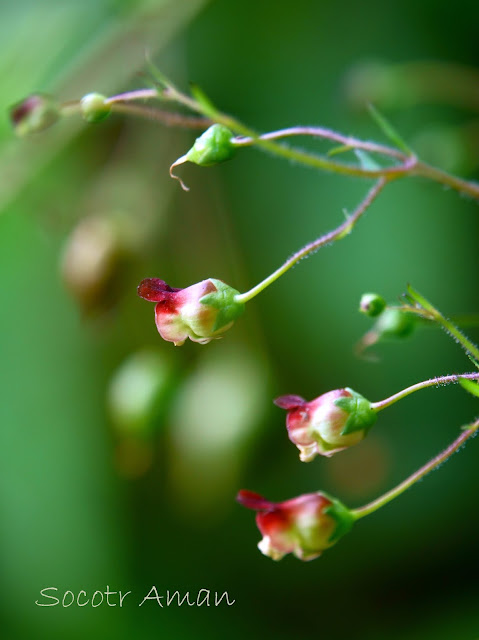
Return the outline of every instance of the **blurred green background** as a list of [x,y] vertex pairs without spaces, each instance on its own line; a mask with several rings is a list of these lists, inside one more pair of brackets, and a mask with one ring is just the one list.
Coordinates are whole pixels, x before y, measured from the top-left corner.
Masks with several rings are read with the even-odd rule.
[[[195,135],[116,115],[94,127],[74,118],[30,139],[15,139],[8,122],[7,107],[35,90],[48,91],[67,101],[94,90],[109,94],[143,86],[144,51],[182,88],[196,81],[220,107],[262,131],[298,124],[322,124],[363,138],[384,139],[360,104],[372,98],[426,160],[476,180],[479,166],[477,2],[296,2],[129,0],[42,1],[3,2],[0,11],[0,272],[3,308],[0,318],[0,620],[3,638],[257,638],[478,639],[479,633],[477,534],[477,441],[390,506],[361,522],[351,534],[313,563],[302,563],[290,557],[276,564],[256,551],[259,534],[252,515],[234,503],[237,489],[250,488],[278,501],[322,488],[352,506],[360,506],[399,482],[453,440],[459,426],[477,415],[477,402],[457,388],[424,391],[386,411],[364,444],[331,459],[301,465],[284,429],[284,413],[270,402],[277,394],[298,393],[309,399],[336,387],[351,386],[375,401],[424,378],[471,369],[461,350],[439,330],[421,329],[408,341],[377,345],[378,363],[356,358],[353,345],[372,324],[356,312],[360,293],[373,289],[394,302],[409,281],[448,314],[479,312],[477,293],[479,212],[475,202],[420,179],[395,182],[381,195],[350,237],[304,261],[247,306],[247,313],[223,339],[205,346],[189,343],[180,349],[160,340],[153,322],[153,306],[136,297],[135,287],[143,277],[162,277],[174,287],[217,276],[241,290],[250,289],[300,246],[340,223],[344,209],[352,210],[369,187],[365,181],[320,174],[252,150],[242,152],[231,162],[208,170],[190,165],[179,169],[192,190],[185,194],[168,175],[169,164],[188,149]],[[122,607],[37,607],[41,589],[103,591],[107,588],[132,592]],[[159,591],[227,591],[234,606],[161,608],[153,601],[137,606],[154,584]],[[417,61],[434,61],[433,71],[412,65]],[[299,141],[307,148],[324,148],[320,142]]]

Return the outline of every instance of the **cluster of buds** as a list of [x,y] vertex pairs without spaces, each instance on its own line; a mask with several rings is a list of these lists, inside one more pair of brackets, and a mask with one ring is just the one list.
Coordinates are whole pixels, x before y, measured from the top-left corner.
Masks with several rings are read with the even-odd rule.
[[244,304],[236,299],[239,292],[218,279],[209,278],[184,289],[172,288],[162,280],[154,278],[147,278],[142,281],[138,288],[138,295],[146,300],[156,302],[155,313],[156,326],[162,338],[173,343],[177,346],[182,345],[188,338],[194,342],[205,344],[220,337],[222,333],[229,329],[244,310]]
[[349,388],[345,388],[327,392],[309,402],[299,396],[291,395],[281,396],[274,401],[276,405],[288,411],[286,422],[289,439],[299,448],[301,461],[308,462],[314,459],[316,455],[330,456],[360,442],[367,434],[370,428],[376,420],[377,414],[371,407],[371,403],[361,395]]
[[263,537],[258,546],[261,552],[275,560],[279,560],[291,552],[298,558],[305,561],[317,558],[325,550],[334,545],[337,540],[350,530],[354,522],[354,516],[342,503],[320,492],[307,494],[279,503],[274,503],[253,492],[241,490],[236,498],[240,504],[257,512],[256,523]]

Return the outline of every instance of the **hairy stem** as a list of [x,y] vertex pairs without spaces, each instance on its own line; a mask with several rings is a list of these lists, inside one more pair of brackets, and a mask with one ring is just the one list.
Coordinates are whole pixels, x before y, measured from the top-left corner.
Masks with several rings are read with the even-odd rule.
[[[198,100],[181,92],[164,78],[159,89],[141,89],[118,94],[106,99],[106,103],[115,106],[115,110],[164,122],[192,128],[201,128],[215,122],[230,128],[238,137],[233,140],[237,146],[257,146],[274,155],[314,168],[344,175],[368,178],[399,178],[403,176],[417,176],[424,177],[468,195],[479,200],[479,183],[467,181],[419,161],[415,156],[387,146],[359,140],[322,127],[292,127],[260,135],[234,118],[218,110],[205,100]],[[305,151],[276,142],[280,139],[300,135],[306,135],[325,139],[340,143],[347,149],[358,149],[379,154],[399,161],[399,165],[382,168],[367,168],[352,164],[334,161],[327,157]],[[126,104],[136,100],[156,99],[180,104],[197,113],[203,115],[204,119],[190,119],[179,114],[165,115],[169,112],[143,109],[127,108]],[[71,112],[78,110],[72,107]]]
[[445,461],[465,443],[467,439],[474,435],[479,427],[479,420],[468,426],[452,444],[405,480],[396,487],[365,506],[352,510],[352,513],[356,519],[362,518],[374,512],[387,504],[403,493],[426,475]]
[[[395,158],[404,161],[408,156],[402,152],[393,148],[371,142],[363,141],[356,138],[344,135],[327,128],[306,126],[308,127],[296,126],[259,135],[259,140],[271,140],[294,136],[304,136],[317,137],[339,143],[349,149],[361,149],[373,153],[377,153]],[[232,141],[238,146],[249,146],[255,143],[255,139],[250,137],[238,137]]]
[[479,348],[463,334],[460,330],[426,299],[420,293],[416,291],[409,285],[408,288],[408,293],[405,297],[415,305],[410,307],[404,307],[408,311],[413,312],[437,323],[462,346],[466,353],[479,362]]
[[379,402],[371,403],[371,410],[380,411],[390,406],[405,397],[415,392],[429,387],[452,384],[458,383],[463,378],[474,380],[479,380],[479,373],[467,373],[463,374],[457,374],[445,376],[441,376],[417,383]]
[[349,234],[359,219],[360,218],[387,183],[387,179],[383,177],[378,180],[368,193],[364,199],[351,216],[346,219],[341,225],[334,230],[327,233],[305,246],[294,254],[279,268],[252,289],[235,297],[238,302],[246,302],[252,299],[281,276],[303,258],[323,246],[338,240]]

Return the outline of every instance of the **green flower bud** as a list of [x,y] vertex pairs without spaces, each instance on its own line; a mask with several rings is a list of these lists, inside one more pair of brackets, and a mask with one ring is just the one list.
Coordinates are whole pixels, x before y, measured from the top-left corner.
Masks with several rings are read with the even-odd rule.
[[362,295],[360,302],[359,311],[371,317],[375,317],[379,315],[384,310],[386,305],[386,301],[380,295],[373,293],[366,293]]
[[89,93],[82,98],[80,102],[81,112],[84,119],[90,123],[97,123],[103,121],[110,113],[111,109],[109,104],[106,104],[106,97],[98,93]]
[[236,151],[236,147],[231,141],[233,137],[233,133],[226,127],[220,124],[214,124],[201,135],[195,142],[193,146],[186,155],[187,160],[201,166],[210,166],[231,159]]
[[173,168],[187,162],[191,162],[201,166],[209,166],[223,162],[231,159],[236,152],[237,148],[232,142],[234,135],[228,128],[220,124],[214,124],[205,131],[195,142],[193,146],[188,152],[173,163],[170,168],[170,176],[179,180],[181,185],[184,190],[189,190],[179,177],[172,173]]
[[34,94],[17,103],[10,108],[10,118],[16,134],[22,137],[34,133],[40,132],[54,124],[60,117],[60,110],[59,106],[53,97],[46,94]]
[[393,308],[389,308],[384,310],[379,317],[375,325],[374,330],[381,337],[394,337],[401,338],[408,337],[413,331],[416,325],[416,318],[412,314]]

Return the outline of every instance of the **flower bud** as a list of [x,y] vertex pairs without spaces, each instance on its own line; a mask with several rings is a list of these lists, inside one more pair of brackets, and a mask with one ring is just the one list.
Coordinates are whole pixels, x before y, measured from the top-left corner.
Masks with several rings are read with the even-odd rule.
[[338,501],[320,492],[302,495],[284,502],[274,503],[253,492],[242,490],[237,497],[238,502],[248,508],[257,511],[256,522],[263,538],[258,544],[259,551],[275,560],[279,560],[289,553],[293,553],[298,558],[305,561],[317,558],[325,550],[332,546],[341,537],[350,530],[354,522],[354,517],[348,509]]
[[220,280],[210,278],[184,289],[172,288],[163,281],[155,278],[147,278],[141,282],[138,288],[138,295],[146,300],[158,302],[155,308],[156,326],[163,339],[173,342],[176,346],[182,345],[188,338],[203,345],[219,337],[222,333],[229,329],[244,310],[244,303],[236,301],[236,296],[240,293]]
[[228,128],[220,124],[214,124],[205,131],[201,136],[197,138],[193,146],[188,152],[173,163],[170,168],[170,173],[171,177],[178,179],[181,185],[184,190],[189,190],[183,182],[177,176],[172,173],[173,168],[186,162],[191,162],[201,166],[209,166],[223,162],[232,158],[235,153],[237,148],[232,142],[233,134]]
[[377,294],[373,293],[366,293],[361,296],[359,311],[371,317],[375,317],[382,313],[386,306],[386,301],[382,297]]
[[371,407],[371,403],[361,395],[349,388],[345,388],[328,392],[309,402],[298,396],[287,395],[279,397],[274,401],[276,405],[288,411],[286,422],[289,438],[298,448],[300,452],[300,461],[309,462],[314,459],[316,455],[322,455],[328,457],[358,443],[366,436],[369,429],[376,420],[377,414]]
[[60,117],[60,109],[54,98],[46,94],[32,94],[10,108],[10,118],[16,134],[22,137],[34,133],[40,132],[54,124]]
[[379,317],[374,327],[374,331],[381,337],[395,337],[399,338],[408,337],[413,331],[416,325],[416,318],[413,314],[405,312],[395,308],[388,308],[383,311]]
[[90,93],[81,98],[80,105],[82,115],[85,120],[90,123],[97,123],[105,119],[109,115],[111,110],[110,105],[105,103],[106,97],[98,93]]

